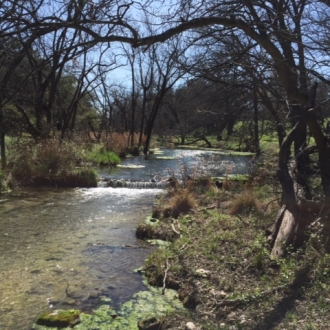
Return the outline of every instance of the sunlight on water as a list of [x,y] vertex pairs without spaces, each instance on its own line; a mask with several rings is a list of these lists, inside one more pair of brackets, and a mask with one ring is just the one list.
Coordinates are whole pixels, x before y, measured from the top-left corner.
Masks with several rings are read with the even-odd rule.
[[190,176],[201,175],[222,176],[227,173],[234,174],[248,174],[250,169],[250,163],[251,157],[241,156],[224,155],[217,151],[173,149],[160,149],[165,157],[174,157],[174,159],[163,160],[157,159],[158,155],[152,154],[147,156],[142,156],[127,159],[122,162],[123,165],[146,165],[142,168],[117,168],[110,171],[106,168],[101,170],[101,175],[106,178],[111,178],[135,181],[144,181],[149,182],[153,180],[159,181],[169,176],[176,176],[179,180],[184,175],[188,174]]
[[0,204],[0,272],[1,276],[0,289],[0,329],[17,330],[29,329],[38,314],[47,308],[79,308],[87,311],[94,307],[100,295],[110,296],[116,304],[125,302],[136,292],[143,288],[140,276],[132,272],[134,268],[139,268],[152,249],[135,238],[135,228],[138,222],[149,214],[155,196],[160,190],[141,190],[102,188],[93,189],[61,190],[36,190],[24,191],[23,195],[8,199]]
[[[0,329],[13,330],[28,330],[38,314],[49,308],[77,308],[88,312],[98,303],[100,295],[110,297],[115,304],[120,304],[129,300],[134,293],[144,288],[139,275],[132,270],[140,267],[153,248],[135,238],[135,226],[150,213],[155,196],[164,191],[159,189],[138,189],[101,187],[88,189],[46,189],[26,190],[4,197],[0,201]],[[165,149],[162,155],[173,158],[166,160],[157,159],[155,155],[136,157],[123,163],[142,164],[146,167],[133,169],[125,168],[112,170],[102,169],[101,177],[146,182],[151,186],[156,179],[160,180],[169,175],[174,175],[180,180],[183,175],[205,174],[220,175],[229,172],[243,174],[248,172],[249,158],[225,156],[216,153],[197,150],[173,150]]]

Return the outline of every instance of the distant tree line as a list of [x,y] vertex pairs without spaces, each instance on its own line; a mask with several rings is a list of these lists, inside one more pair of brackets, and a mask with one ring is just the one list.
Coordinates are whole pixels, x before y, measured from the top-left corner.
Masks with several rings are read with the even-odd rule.
[[[148,151],[152,133],[177,135],[183,143],[190,134],[208,143],[207,134],[216,134],[220,140],[224,131],[231,135],[235,122],[239,119],[249,122],[248,137],[251,149],[259,153],[259,119],[268,119],[277,133],[280,148],[277,175],[282,187],[281,209],[270,239],[273,245],[272,257],[283,256],[286,244],[297,246],[303,241],[306,227],[317,217],[326,222],[330,203],[330,146],[327,128],[329,101],[329,23],[330,1],[292,0],[202,1],[198,0],[166,1],[144,1],[140,2],[104,0],[95,1],[77,0],[60,1],[36,0],[1,0],[0,13],[0,143],[2,167],[6,166],[5,135],[28,133],[36,139],[47,137],[53,129],[61,130],[61,139],[76,129],[89,129],[95,132],[128,131],[130,135],[129,145],[138,144]],[[131,70],[131,83],[125,89],[111,81],[112,70],[123,64],[123,59]],[[312,156],[317,159],[317,170],[322,188],[322,196],[316,194],[312,183],[310,163]]]

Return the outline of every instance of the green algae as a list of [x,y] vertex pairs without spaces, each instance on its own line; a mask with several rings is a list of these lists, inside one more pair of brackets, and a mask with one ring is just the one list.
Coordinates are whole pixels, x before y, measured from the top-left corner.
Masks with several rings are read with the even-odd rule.
[[159,226],[160,224],[159,220],[155,218],[150,215],[151,216],[147,216],[144,221],[144,223],[152,226]]
[[116,167],[120,168],[124,168],[133,169],[145,168],[145,166],[143,165],[129,164],[127,165],[117,165]]
[[177,145],[176,148],[181,149],[191,149],[195,150],[214,151],[218,153],[218,154],[234,156],[254,156],[255,154],[256,153],[250,152],[245,152],[239,151],[227,150],[216,148],[209,148],[205,147],[193,146]]
[[80,322],[80,311],[76,310],[51,310],[53,311],[48,311],[41,314],[38,318],[36,322],[37,325],[45,326],[48,328],[61,328],[70,327]]
[[179,157],[167,156],[159,156],[155,157],[156,159],[161,160],[177,160],[178,158]]
[[150,154],[161,155],[163,154],[163,151],[162,150],[158,148],[153,148],[155,149],[150,149],[149,152]]
[[250,179],[250,175],[248,174],[230,174],[226,176],[212,177],[212,180],[218,180],[222,181],[227,179],[231,181],[248,181]]
[[159,239],[147,239],[147,242],[152,245],[158,245],[160,247],[167,247],[170,243],[171,242]]
[[[138,322],[150,318],[159,318],[167,315],[177,310],[182,310],[183,306],[177,296],[177,292],[169,289],[165,290],[165,294],[163,296],[161,288],[149,287],[149,291],[142,291],[134,294],[131,300],[123,304],[119,310],[117,311],[111,308],[109,299],[102,299],[103,304],[91,314],[80,313],[80,323],[74,326],[74,329],[79,330],[121,330],[125,329],[130,330],[138,330]],[[34,330],[57,330],[58,328],[44,326],[35,324],[33,327]],[[66,330],[71,329],[68,326]]]

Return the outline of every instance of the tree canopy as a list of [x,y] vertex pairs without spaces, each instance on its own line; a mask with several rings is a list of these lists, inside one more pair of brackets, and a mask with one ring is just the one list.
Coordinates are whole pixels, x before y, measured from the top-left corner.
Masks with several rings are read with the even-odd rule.
[[[277,175],[282,187],[282,207],[270,238],[273,244],[273,257],[282,256],[287,244],[299,245],[307,225],[318,217],[326,220],[330,203],[330,148],[323,118],[320,114],[328,105],[328,94],[317,87],[330,85],[328,53],[330,45],[328,34],[330,7],[329,1],[290,0],[273,0],[209,1],[193,0],[171,1],[126,1],[100,0],[96,1],[76,0],[65,1],[31,0],[27,1],[11,0],[1,2],[0,41],[2,48],[0,59],[2,75],[0,82],[0,141],[2,166],[5,166],[6,105],[10,104],[10,110],[24,118],[27,126],[36,135],[43,135],[45,117],[49,127],[54,121],[54,110],[63,121],[65,129],[74,128],[79,102],[91,94],[94,89],[104,83],[101,73],[117,65],[118,48],[122,43],[131,45],[142,57],[149,58],[146,65],[158,69],[150,71],[140,64],[140,83],[136,85],[135,56],[126,51],[126,56],[132,67],[133,94],[129,106],[131,110],[130,117],[123,111],[127,128],[132,136],[138,126],[147,133],[146,152],[149,144],[150,136],[159,108],[165,104],[165,93],[170,92],[174,81],[185,76],[191,78],[195,86],[202,80],[205,85],[214,83],[213,89],[229,100],[236,88],[251,96],[238,105],[232,103],[231,107],[252,109],[257,124],[259,103],[267,109],[274,120],[279,137],[280,149]],[[314,191],[309,182],[310,168],[310,155],[316,151],[323,195],[316,203]],[[75,79],[70,88],[76,88],[72,98],[64,108],[55,102],[56,96],[60,91],[60,85],[65,86],[68,79]],[[24,91],[33,96],[29,101],[18,97],[27,81],[32,84]],[[175,119],[180,122],[177,111],[170,102],[166,102]],[[258,130],[255,124],[254,141],[257,151]],[[78,72],[66,74],[69,67],[79,68]],[[311,149],[307,142],[310,134],[315,144]],[[166,47],[156,56],[161,43],[166,43]],[[204,107],[212,108],[210,104],[202,103]],[[134,125],[138,117],[141,125]],[[141,103],[138,99],[140,91],[142,96]],[[141,117],[135,112],[140,108]],[[150,108],[147,116],[146,109],[148,104]]]

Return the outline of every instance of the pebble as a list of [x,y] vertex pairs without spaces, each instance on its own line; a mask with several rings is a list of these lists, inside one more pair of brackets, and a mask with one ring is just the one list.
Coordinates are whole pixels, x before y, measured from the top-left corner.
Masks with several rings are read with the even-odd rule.
[[195,330],[196,328],[197,327],[193,324],[195,323],[189,322],[188,322],[185,327],[185,330]]
[[231,321],[236,319],[237,315],[235,312],[232,312],[227,315],[227,320]]

